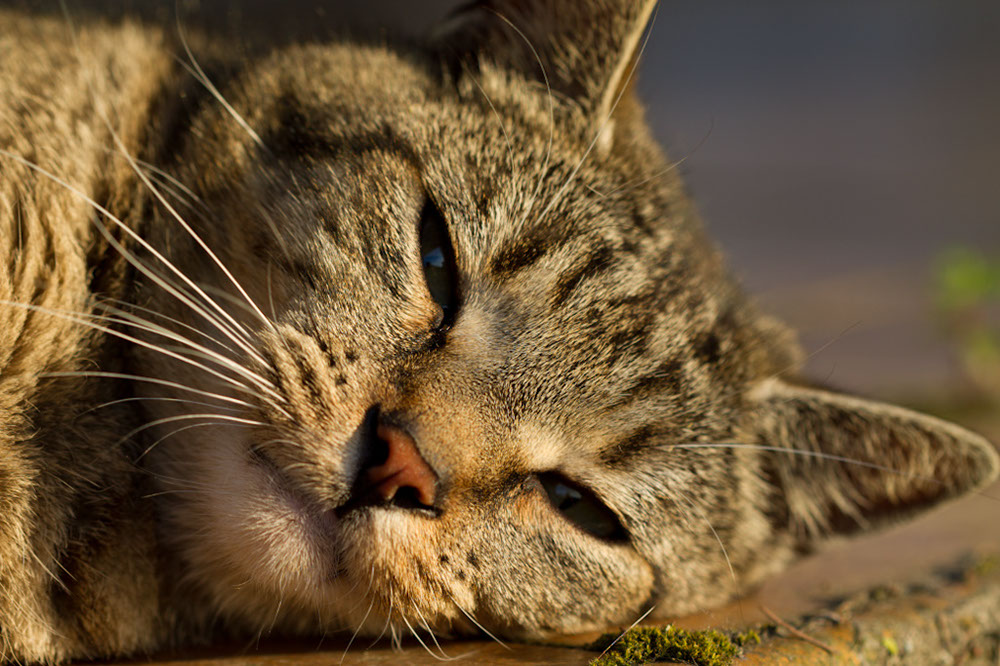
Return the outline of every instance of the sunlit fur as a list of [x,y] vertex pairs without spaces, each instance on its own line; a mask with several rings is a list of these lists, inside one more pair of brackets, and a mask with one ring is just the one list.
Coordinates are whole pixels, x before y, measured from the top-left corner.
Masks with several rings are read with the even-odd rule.
[[[909,411],[806,386],[795,378],[800,354],[788,331],[748,303],[703,232],[674,167],[650,138],[631,85],[652,2],[496,0],[472,6],[442,24],[427,46],[419,49],[344,43],[288,47],[255,59],[230,59],[225,49],[189,50],[182,36],[145,27],[80,24],[0,14],[0,301],[0,658],[41,661],[126,653],[232,633],[450,635],[481,632],[516,638],[585,630],[699,610],[739,595],[830,536],[877,527],[977,488],[996,475],[997,459],[989,444],[970,432]],[[438,479],[436,512],[378,505],[341,513],[371,444],[364,423],[373,408],[409,432]],[[453,326],[442,331],[420,264],[419,222],[428,199],[442,211],[455,249],[461,305]],[[625,542],[597,540],[558,514],[532,475],[552,470],[591,490],[617,515],[629,536]]]

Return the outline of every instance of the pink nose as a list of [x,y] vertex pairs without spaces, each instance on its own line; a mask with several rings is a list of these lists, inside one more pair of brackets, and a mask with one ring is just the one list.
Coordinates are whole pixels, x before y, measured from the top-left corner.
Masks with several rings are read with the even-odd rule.
[[429,507],[434,505],[436,494],[436,475],[420,454],[412,437],[402,429],[391,425],[380,424],[377,429],[377,436],[386,444],[388,451],[387,457],[382,464],[369,468],[366,472],[366,480],[375,493],[384,500],[390,501],[401,488],[412,488],[419,503]]

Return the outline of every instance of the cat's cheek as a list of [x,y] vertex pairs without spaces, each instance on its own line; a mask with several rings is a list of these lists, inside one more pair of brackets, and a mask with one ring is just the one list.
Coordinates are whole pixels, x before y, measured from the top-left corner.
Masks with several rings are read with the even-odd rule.
[[207,477],[198,484],[199,501],[188,507],[189,518],[183,528],[205,536],[200,547],[198,560],[209,559],[214,563],[215,574],[230,584],[240,584],[251,579],[254,587],[266,590],[313,590],[332,576],[336,521],[332,514],[312,509],[292,492],[267,468],[248,456],[246,443],[238,436],[221,436],[212,440],[211,445],[202,447],[196,466],[205,471]]

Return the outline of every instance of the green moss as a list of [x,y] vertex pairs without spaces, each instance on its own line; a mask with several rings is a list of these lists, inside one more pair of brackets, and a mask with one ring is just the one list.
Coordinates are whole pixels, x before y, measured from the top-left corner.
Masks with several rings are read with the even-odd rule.
[[[619,633],[604,634],[587,648],[596,651],[607,651],[591,663],[601,666],[628,666],[655,661],[674,661],[700,666],[729,666],[739,651],[738,643],[719,631],[689,631],[669,625],[664,627],[639,627],[631,629],[623,635]],[[748,640],[761,641],[756,632],[746,632],[743,636],[753,635]]]
[[989,555],[979,559],[971,568],[971,573],[977,576],[989,576],[1000,571],[1000,556],[994,555]]
[[891,634],[885,633],[881,640],[882,645],[891,656],[898,656],[899,652],[899,648],[897,643]]
[[745,646],[749,644],[753,644],[757,645],[761,644],[762,640],[758,631],[751,629],[747,630],[747,631],[735,634],[732,638],[733,643],[740,647]]

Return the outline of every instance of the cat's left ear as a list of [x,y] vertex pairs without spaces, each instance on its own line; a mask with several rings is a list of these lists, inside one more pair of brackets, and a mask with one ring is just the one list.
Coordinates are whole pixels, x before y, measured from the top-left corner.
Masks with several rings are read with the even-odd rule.
[[890,524],[947,500],[981,489],[998,475],[998,457],[990,442],[961,427],[899,407],[772,379],[762,383],[750,393],[750,410],[747,425],[752,439],[761,452],[762,474],[773,490],[766,512],[773,517],[783,515],[789,529],[805,547],[836,534],[845,535]]
[[575,101],[602,123],[608,118],[633,77],[645,30],[656,5],[656,0],[481,0],[460,8],[434,33],[434,42],[437,48],[453,57],[478,62],[488,60],[501,67],[515,70],[529,78],[548,83],[552,90]]

